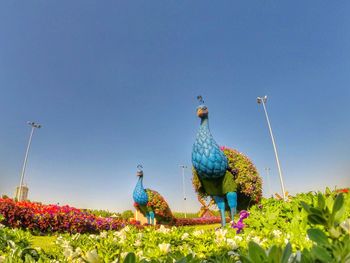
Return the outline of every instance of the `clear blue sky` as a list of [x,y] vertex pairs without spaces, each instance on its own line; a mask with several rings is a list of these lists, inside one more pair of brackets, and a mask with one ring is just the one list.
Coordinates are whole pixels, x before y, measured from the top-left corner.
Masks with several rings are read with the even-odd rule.
[[[261,175],[265,176],[263,167],[271,167],[272,191],[281,191],[273,151],[262,107],[256,104],[256,96],[269,95],[268,108],[278,147],[287,189],[292,193],[337,186],[344,187],[350,185],[350,124],[349,120],[350,84],[350,1],[344,1],[83,1],[1,1],[0,6],[0,193],[12,195],[19,182],[22,163],[30,129],[25,121],[32,120],[42,123],[43,128],[35,132],[27,168],[26,181],[30,189],[30,199],[50,203],[70,204],[79,207],[100,208],[121,211],[132,207],[132,192],[137,179],[135,175],[137,163],[143,163],[145,173],[144,184],[164,195],[174,210],[182,210],[182,192],[180,164],[191,165],[191,148],[200,122],[195,113],[197,94],[203,95],[210,112],[210,125],[214,137],[219,144],[235,148],[249,156],[256,165]],[[199,206],[191,186],[191,173],[188,169],[186,181],[190,210],[196,210]]]

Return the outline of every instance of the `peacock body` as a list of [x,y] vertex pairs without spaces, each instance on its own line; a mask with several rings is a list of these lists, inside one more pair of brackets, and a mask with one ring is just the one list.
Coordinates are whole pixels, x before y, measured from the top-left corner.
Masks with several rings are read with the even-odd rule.
[[154,224],[154,219],[155,217],[158,223],[171,223],[174,219],[172,213],[168,204],[161,194],[156,191],[149,189],[145,189],[143,185],[143,171],[141,170],[142,166],[138,166],[139,169],[137,173],[139,177],[138,181],[134,189],[133,194],[134,204],[136,209],[144,215],[147,219],[148,224]]
[[228,160],[223,150],[218,146],[211,133],[209,127],[208,109],[204,104],[202,97],[198,96],[200,104],[197,108],[197,115],[201,120],[200,127],[197,133],[195,141],[193,145],[192,154],[192,162],[195,175],[198,176],[202,189],[208,195],[214,199],[221,213],[222,226],[224,226],[226,222],[225,215],[225,210],[228,209],[231,213],[231,218],[233,219],[237,209],[237,185],[232,170],[229,166]]

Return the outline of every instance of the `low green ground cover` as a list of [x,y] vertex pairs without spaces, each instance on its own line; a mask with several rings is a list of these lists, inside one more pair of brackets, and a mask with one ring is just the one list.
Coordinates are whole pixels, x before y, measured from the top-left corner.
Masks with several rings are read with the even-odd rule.
[[239,233],[229,226],[222,228],[217,226],[183,227],[147,227],[142,229],[132,226],[127,226],[118,231],[106,231],[99,234],[77,234],[73,235],[65,234],[57,236],[43,237],[34,237],[26,231],[11,229],[4,227],[0,228],[0,262],[88,262],[92,263],[105,262],[273,262],[350,262],[350,195],[347,190],[342,193],[327,190],[324,194],[316,193],[300,194],[286,202],[273,199],[263,199],[259,205],[253,206],[250,210],[250,216],[244,221],[245,225],[244,230]]

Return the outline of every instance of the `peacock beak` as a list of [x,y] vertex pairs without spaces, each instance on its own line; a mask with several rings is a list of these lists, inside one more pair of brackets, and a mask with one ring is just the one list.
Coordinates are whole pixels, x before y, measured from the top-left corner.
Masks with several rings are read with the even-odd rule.
[[201,118],[208,115],[208,109],[207,108],[203,109],[204,108],[200,108],[198,109],[197,110],[197,116]]

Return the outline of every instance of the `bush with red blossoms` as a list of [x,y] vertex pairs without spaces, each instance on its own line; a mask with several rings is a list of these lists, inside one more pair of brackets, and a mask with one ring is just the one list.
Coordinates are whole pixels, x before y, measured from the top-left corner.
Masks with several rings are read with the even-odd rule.
[[118,230],[124,226],[127,222],[124,220],[112,218],[102,218],[76,208],[68,206],[48,205],[26,201],[22,202],[16,202],[11,199],[0,199],[0,214],[5,218],[1,223],[9,227],[26,229],[38,233],[49,233],[53,232],[68,233],[97,233],[104,230]]

